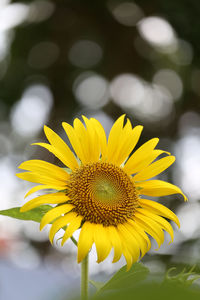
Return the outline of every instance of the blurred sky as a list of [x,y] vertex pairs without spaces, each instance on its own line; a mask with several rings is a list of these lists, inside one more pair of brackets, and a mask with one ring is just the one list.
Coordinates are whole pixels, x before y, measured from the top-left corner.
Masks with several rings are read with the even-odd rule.
[[[57,163],[51,155],[29,144],[36,141],[44,141],[43,125],[47,124],[64,138],[61,121],[72,123],[73,118],[83,115],[99,119],[108,133],[113,123],[122,113],[126,113],[134,125],[143,124],[144,128],[140,144],[148,139],[156,136],[160,137],[159,148],[167,150],[176,155],[177,160],[174,166],[160,177],[181,187],[190,200],[186,205],[179,196],[167,197],[160,201],[176,212],[181,221],[181,230],[175,229],[175,242],[168,246],[169,236],[159,251],[152,251],[144,258],[144,262],[155,272],[164,271],[167,266],[177,263],[199,264],[200,234],[200,66],[200,47],[199,43],[200,27],[200,1],[174,0],[130,1],[118,0],[52,1],[48,0],[24,1],[0,0],[0,187],[1,209],[18,206],[24,203],[24,195],[31,185],[16,178],[17,167],[22,161],[32,158],[38,158]],[[56,294],[65,283],[78,282],[80,268],[75,263],[76,250],[70,241],[62,248],[58,245],[51,247],[48,241],[48,228],[40,233],[38,224],[0,217],[0,299],[6,300],[17,299],[27,299],[28,292],[37,294],[37,299],[49,299],[49,285]],[[95,251],[92,251],[90,271],[93,276],[105,272],[110,274],[125,262],[122,261],[112,266],[110,257],[100,265],[95,264]],[[8,277],[13,288],[8,290]],[[15,283],[16,279],[20,282],[19,286]]]

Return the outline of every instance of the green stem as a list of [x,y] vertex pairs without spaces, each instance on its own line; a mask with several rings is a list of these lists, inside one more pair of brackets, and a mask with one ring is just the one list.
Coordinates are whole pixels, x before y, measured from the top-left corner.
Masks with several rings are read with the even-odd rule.
[[81,300],[88,300],[88,267],[89,257],[89,253],[84,259],[81,264]]

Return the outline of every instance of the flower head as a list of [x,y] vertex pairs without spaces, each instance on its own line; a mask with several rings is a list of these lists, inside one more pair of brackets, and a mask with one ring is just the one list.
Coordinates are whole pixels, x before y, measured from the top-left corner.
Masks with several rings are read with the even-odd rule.
[[[187,200],[185,196],[177,186],[164,181],[151,179],[166,169],[175,161],[175,157],[164,151],[155,149],[159,139],[153,138],[145,143],[135,151],[133,151],[140,137],[143,127],[139,125],[132,128],[129,118],[124,126],[124,114],[113,124],[107,141],[105,132],[102,126],[96,119],[83,117],[85,126],[79,119],[75,119],[73,127],[63,122],[64,129],[74,150],[74,154],[67,145],[56,133],[45,125],[44,130],[49,143],[38,143],[34,144],[45,148],[56,156],[68,169],[65,169],[41,160],[28,160],[18,167],[29,172],[17,173],[18,178],[41,184],[30,189],[26,196],[43,189],[51,189],[56,190],[34,198],[26,203],[20,211],[27,211],[43,204],[53,204],[52,208],[43,216],[40,226],[41,230],[45,225],[52,223],[48,238],[53,242],[54,236],[61,228],[66,227],[62,240],[62,245],[72,236],[75,231],[81,228],[78,243],[78,262],[82,261],[95,243],[98,258],[97,262],[103,261],[114,247],[114,255],[113,262],[118,261],[123,253],[127,263],[128,268],[139,259],[144,256],[151,246],[150,235],[154,238],[159,246],[164,242],[164,230],[168,232],[173,242],[173,228],[167,219],[174,221],[180,227],[178,217],[170,210],[164,206],[152,200],[144,199],[144,196],[162,196],[180,193]],[[165,157],[159,158],[163,153]]]

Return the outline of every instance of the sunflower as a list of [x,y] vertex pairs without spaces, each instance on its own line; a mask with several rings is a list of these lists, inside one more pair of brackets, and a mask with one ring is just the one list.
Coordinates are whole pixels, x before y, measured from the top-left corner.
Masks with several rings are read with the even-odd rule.
[[80,229],[77,259],[79,263],[86,257],[94,242],[96,249],[98,263],[102,262],[109,254],[112,248],[114,249],[113,263],[118,261],[122,255],[125,257],[128,269],[135,262],[142,258],[149,250],[151,246],[150,236],[155,239],[159,248],[164,240],[164,231],[168,232],[173,242],[173,229],[168,219],[173,221],[180,227],[179,221],[176,215],[166,207],[154,201],[145,199],[146,196],[162,196],[176,194],[181,194],[187,200],[181,189],[170,183],[152,178],[161,173],[175,161],[175,157],[164,151],[155,149],[159,139],[153,138],[145,143],[135,151],[133,151],[140,137],[143,127],[139,125],[133,128],[129,119],[124,123],[125,116],[121,115],[112,127],[107,141],[105,132],[101,124],[94,118],[89,119],[83,116],[84,124],[76,117],[72,128],[67,122],[62,124],[74,151],[74,154],[67,145],[56,133],[44,125],[44,131],[49,143],[33,143],[46,149],[55,155],[66,167],[62,168],[41,160],[31,160],[23,162],[18,168],[28,171],[16,174],[21,179],[40,184],[32,188],[25,197],[40,190],[49,190],[44,194],[34,198],[21,207],[21,212],[27,211],[44,204],[52,204],[52,208],[43,217],[40,224],[40,230],[46,225],[52,223],[49,233],[49,238],[52,244],[55,235],[61,228],[65,228],[61,246],[71,237],[76,230]]

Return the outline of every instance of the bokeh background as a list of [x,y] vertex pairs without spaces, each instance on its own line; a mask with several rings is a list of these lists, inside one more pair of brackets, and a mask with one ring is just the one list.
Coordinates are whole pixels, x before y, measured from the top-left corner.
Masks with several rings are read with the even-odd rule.
[[[160,137],[159,148],[167,150],[176,155],[176,163],[167,171],[158,177],[180,186],[189,198],[189,203],[183,203],[181,196],[162,197],[161,202],[176,212],[181,221],[181,230],[175,229],[175,242],[168,246],[169,238],[166,234],[166,241],[159,251],[155,251],[156,245],[142,261],[155,273],[164,273],[168,267],[196,264],[198,270],[200,263],[200,104],[200,2],[196,0],[83,0],[56,0],[16,1],[0,0],[0,210],[24,204],[24,196],[31,185],[16,178],[17,166],[24,160],[38,158],[52,162],[59,163],[46,151],[30,145],[34,141],[44,141],[43,125],[47,124],[66,140],[61,124],[62,120],[72,123],[74,118],[83,115],[97,118],[103,125],[108,133],[113,123],[122,113],[126,113],[134,125],[141,124],[145,126],[139,145],[153,137]],[[0,222],[0,300],[62,299],[79,281],[80,266],[76,265],[76,250],[70,240],[62,249],[58,243],[52,247],[48,241],[48,228],[40,233],[38,224],[1,217]],[[124,263],[123,259],[115,265],[111,264],[111,257],[99,265],[95,264],[95,251],[91,255],[90,271],[92,278],[100,278],[105,273],[107,277]]]

